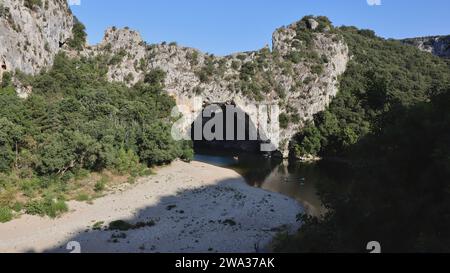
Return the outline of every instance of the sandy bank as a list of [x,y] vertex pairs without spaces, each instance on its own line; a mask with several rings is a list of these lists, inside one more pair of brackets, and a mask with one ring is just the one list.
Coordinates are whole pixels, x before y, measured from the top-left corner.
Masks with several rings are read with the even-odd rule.
[[[295,230],[298,226],[296,215],[302,211],[301,206],[295,201],[284,196],[247,186],[240,175],[234,171],[198,162],[186,163],[177,161],[169,166],[159,169],[156,175],[140,179],[138,183],[118,189],[114,193],[96,200],[92,205],[78,202],[69,202],[70,212],[57,219],[50,219],[26,215],[9,223],[0,224],[0,252],[69,252],[65,247],[70,240],[80,242],[82,252],[255,252],[255,245],[262,247],[268,243],[280,228],[286,225],[288,229]],[[122,232],[91,229],[96,222],[104,222],[104,226],[115,220],[125,220],[131,223],[142,221],[154,221],[156,225]]]

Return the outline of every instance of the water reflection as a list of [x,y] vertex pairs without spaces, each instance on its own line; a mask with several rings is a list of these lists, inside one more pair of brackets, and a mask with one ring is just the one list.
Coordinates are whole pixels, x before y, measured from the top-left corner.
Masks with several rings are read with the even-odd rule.
[[317,186],[321,183],[326,183],[330,178],[326,173],[318,164],[292,163],[278,159],[270,158],[266,158],[260,155],[251,154],[235,153],[224,151],[216,151],[212,152],[204,150],[200,151],[196,150],[195,160],[215,165],[232,169],[240,173],[246,180],[249,185],[270,191],[280,193],[295,199],[303,205],[307,213],[314,216],[318,216],[322,214],[326,211],[317,193]]

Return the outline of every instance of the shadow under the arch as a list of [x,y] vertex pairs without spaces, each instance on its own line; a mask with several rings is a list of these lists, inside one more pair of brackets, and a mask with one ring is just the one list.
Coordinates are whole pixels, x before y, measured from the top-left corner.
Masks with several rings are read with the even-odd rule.
[[276,234],[285,231],[294,232],[301,226],[297,221],[297,215],[302,212],[302,207],[294,200],[280,194],[270,192],[248,186],[239,179],[226,179],[214,185],[181,191],[175,195],[162,197],[158,203],[138,210],[133,218],[127,219],[114,219],[125,221],[133,226],[128,230],[108,230],[108,223],[104,223],[101,230],[87,230],[79,231],[73,236],[53,248],[43,251],[49,253],[67,253],[71,251],[66,249],[68,243],[74,241],[80,244],[82,253],[216,253],[244,253],[269,252],[265,247],[270,243]]
[[204,107],[200,115],[196,117],[190,128],[190,135],[194,145],[194,150],[202,149],[219,150],[223,150],[237,154],[244,152],[246,153],[265,154],[272,154],[270,153],[261,151],[262,144],[271,142],[269,141],[264,141],[267,137],[265,133],[253,122],[248,113],[235,105],[221,103],[208,105]]

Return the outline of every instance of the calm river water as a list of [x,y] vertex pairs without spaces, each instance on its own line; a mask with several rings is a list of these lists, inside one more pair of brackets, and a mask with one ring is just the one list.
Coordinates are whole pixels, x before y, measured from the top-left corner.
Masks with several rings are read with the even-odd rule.
[[243,176],[249,185],[285,195],[295,199],[303,205],[307,213],[314,216],[319,216],[326,211],[318,195],[317,186],[320,183],[327,183],[331,178],[318,163],[300,163],[296,162],[292,163],[278,159],[272,158],[266,158],[260,155],[240,153],[239,154],[223,151],[216,151],[212,152],[210,151],[196,151],[195,160],[206,163],[235,170]]

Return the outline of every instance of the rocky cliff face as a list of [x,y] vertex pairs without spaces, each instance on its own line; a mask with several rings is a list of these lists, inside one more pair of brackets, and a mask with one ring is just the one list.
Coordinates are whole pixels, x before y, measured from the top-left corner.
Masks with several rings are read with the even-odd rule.
[[416,47],[423,51],[431,53],[439,57],[444,58],[450,59],[450,35],[446,36],[435,36],[425,37],[406,39],[402,40],[403,44],[411,45]]
[[[282,124],[281,139],[276,139],[275,132],[265,132],[266,136],[286,155],[289,141],[305,122],[311,120],[313,115],[324,110],[338,91],[338,78],[345,70],[349,58],[348,47],[338,35],[331,32],[330,26],[320,27],[320,23],[311,18],[276,30],[273,35],[273,50],[267,47],[257,51],[238,53],[229,56],[219,57],[204,53],[194,49],[171,44],[147,45],[135,30],[110,28],[106,32],[102,43],[87,50],[82,54],[93,56],[107,52],[112,55],[108,76],[111,81],[123,81],[131,85],[143,79],[146,73],[157,68],[166,72],[166,91],[174,97],[178,103],[186,105],[193,109],[193,96],[201,97],[203,104],[222,103],[236,105],[247,113],[255,105],[279,105],[281,110]],[[258,120],[254,119],[254,124],[259,127]]]
[[[131,85],[143,80],[146,74],[157,69],[166,71],[165,90],[180,103],[194,110],[194,97],[201,98],[203,104],[234,104],[250,115],[255,126],[259,129],[265,128],[263,134],[286,155],[289,141],[299,129],[317,113],[324,110],[338,91],[338,78],[345,70],[349,58],[347,46],[324,17],[309,17],[274,32],[272,49],[266,47],[256,51],[238,53],[227,56],[219,57],[191,48],[181,47],[174,43],[166,44],[149,45],[143,41],[139,33],[133,30],[111,28],[106,31],[103,41],[99,45],[85,47],[82,51],[69,50],[64,44],[72,37],[72,29],[76,21],[70,11],[65,0],[0,0],[0,76],[6,71],[21,71],[28,74],[35,74],[42,69],[51,65],[54,57],[60,50],[65,50],[71,57],[105,55],[110,56],[108,76],[109,80],[122,82]],[[252,112],[256,107],[269,105],[263,110],[270,113],[277,105],[281,112],[279,121],[282,129],[280,134],[261,122]],[[30,88],[25,88],[26,92],[18,92],[25,98]],[[186,130],[191,125],[186,123]],[[262,111],[259,107],[256,112]]]
[[71,37],[74,20],[65,0],[43,0],[39,1],[23,0],[0,0],[0,79],[5,71],[12,71],[19,70],[28,74],[35,74],[43,68],[50,66],[53,62],[53,58],[64,42]]

